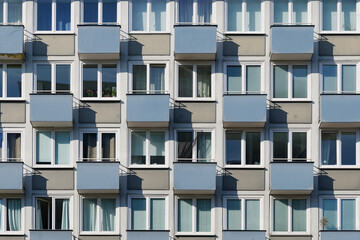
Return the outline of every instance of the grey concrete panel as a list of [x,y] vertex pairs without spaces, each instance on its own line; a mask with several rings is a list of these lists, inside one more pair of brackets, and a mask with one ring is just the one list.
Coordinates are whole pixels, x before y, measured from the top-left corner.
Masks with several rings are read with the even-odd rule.
[[226,56],[265,56],[265,35],[226,35],[223,44],[223,55]]
[[127,240],[169,240],[169,231],[147,231],[143,230],[145,231],[127,231]]
[[0,193],[22,193],[23,191],[23,163],[21,162],[0,162]]
[[289,236],[284,235],[286,236],[272,236],[271,235],[270,240],[311,240],[313,239],[312,236],[295,236],[287,235]]
[[121,105],[119,101],[117,102],[81,102],[79,108],[79,122],[82,123],[120,123],[121,120],[120,115],[120,107]]
[[33,55],[36,56],[71,56],[75,55],[75,35],[73,34],[38,34],[34,36],[33,49]]
[[30,239],[33,240],[50,240],[48,239],[55,240],[71,240],[73,239],[72,234],[72,230],[30,230]]
[[217,238],[214,236],[179,236],[175,238],[178,240],[214,240]]
[[228,191],[246,191],[244,190],[253,191],[261,191],[265,190],[265,170],[263,169],[235,169],[227,168],[224,173],[223,180],[223,190]]
[[25,238],[25,236],[23,235],[20,236],[16,235],[14,236],[9,235],[5,236],[0,236],[0,240],[24,240]]
[[72,169],[34,169],[33,171],[32,182],[32,186],[33,190],[73,190],[74,188],[74,170]]
[[319,55],[322,56],[351,56],[360,55],[360,35],[358,34],[350,34],[352,35],[342,34],[330,35],[322,34],[319,40]]
[[169,178],[169,169],[130,169],[129,173],[128,174],[127,186],[129,190],[168,190],[170,189]]
[[131,34],[131,37],[128,46],[128,54],[131,55],[170,55],[170,34]]
[[192,123],[190,122],[196,123],[194,122],[203,123],[215,123],[216,121],[216,103],[214,102],[176,102],[174,106],[174,118],[175,118],[174,122],[179,123]]
[[0,111],[1,113],[0,118],[0,122],[3,123],[25,123],[25,117],[26,119],[25,110],[25,106],[26,106],[25,102],[1,102],[0,105]]
[[304,123],[312,123],[312,103],[310,102],[272,102],[270,103],[269,116],[270,120],[269,118],[270,123],[280,124],[283,123],[299,123],[297,124]]
[[325,170],[321,170],[320,174],[319,175],[319,189],[322,190],[360,190],[360,170],[350,169],[343,169],[333,170],[327,169]]
[[89,236],[81,235],[76,239],[79,240],[120,240],[120,235],[99,235]]
[[24,58],[24,26],[20,25],[3,25],[1,26],[0,27],[0,59],[3,60],[18,59],[23,60]]
[[223,240],[264,240],[266,239],[266,231],[249,231],[245,230],[247,231],[223,231]]
[[320,234],[321,240],[351,240],[360,239],[360,231],[320,231]]

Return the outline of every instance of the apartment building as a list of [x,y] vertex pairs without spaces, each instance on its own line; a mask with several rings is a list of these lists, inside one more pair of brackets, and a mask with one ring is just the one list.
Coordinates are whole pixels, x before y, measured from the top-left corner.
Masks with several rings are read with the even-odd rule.
[[360,2],[353,0],[226,0],[222,1],[202,0],[78,0],[1,0],[0,5],[0,128],[0,240],[170,240],[349,240],[360,239],[360,95]]

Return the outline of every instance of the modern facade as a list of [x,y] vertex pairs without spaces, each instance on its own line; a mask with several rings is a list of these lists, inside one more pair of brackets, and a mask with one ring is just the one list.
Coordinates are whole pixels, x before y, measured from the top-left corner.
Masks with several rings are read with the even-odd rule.
[[325,0],[321,1],[291,0],[131,0],[127,1],[105,0],[36,0],[32,1],[4,0],[0,2],[0,122],[1,126],[0,197],[0,240],[116,240],[266,240],[352,240],[360,238],[360,94],[360,3],[353,0]]

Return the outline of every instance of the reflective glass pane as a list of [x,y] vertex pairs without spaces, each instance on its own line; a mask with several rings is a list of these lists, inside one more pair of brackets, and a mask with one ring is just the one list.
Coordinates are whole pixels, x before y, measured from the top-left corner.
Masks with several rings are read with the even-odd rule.
[[22,21],[22,0],[9,0],[8,3],[8,23],[16,24],[20,24]]
[[306,230],[306,200],[304,199],[293,199],[292,202],[292,231],[297,232],[305,232]]
[[241,143],[242,133],[240,132],[226,132],[226,163],[229,164],[241,164]]
[[286,132],[275,132],[273,135],[273,156],[274,160],[279,160],[284,159],[282,160],[287,160],[288,156],[288,133]]
[[178,202],[178,231],[181,232],[191,232],[192,230],[192,199],[179,199]]
[[245,200],[245,230],[260,230],[260,200]]
[[274,93],[273,91],[274,98],[287,98],[288,96],[288,66],[286,65],[277,65],[275,66],[274,67]]
[[132,132],[131,135],[131,164],[146,164],[146,132]]
[[59,31],[70,31],[71,29],[71,0],[56,0],[56,30]]
[[275,231],[280,231],[287,232],[288,230],[288,200],[286,199],[275,199],[274,202],[274,213],[273,220],[274,224],[273,229]]
[[150,65],[150,89],[151,93],[160,93],[158,94],[164,93],[165,87],[165,65]]
[[292,70],[293,76],[293,97],[296,98],[307,98],[307,66],[302,66],[294,65]]
[[259,165],[260,163],[260,148],[261,150],[260,143],[261,139],[260,138],[260,132],[247,132],[246,135],[246,164],[249,165]]
[[212,0],[197,0],[198,14],[198,23],[209,23],[211,22],[212,12]]
[[165,133],[163,132],[151,132],[150,135],[150,164],[165,164]]
[[36,135],[36,163],[39,164],[51,164],[51,148],[52,150],[51,141],[51,132],[37,132]]
[[227,16],[227,30],[230,31],[242,31],[242,1],[236,0],[228,0],[227,3],[227,11],[228,9]]
[[196,231],[199,232],[210,232],[211,230],[211,200],[209,199],[196,199],[197,203],[196,226]]
[[323,17],[322,22],[323,26],[323,30],[328,31],[336,31],[337,29],[337,0],[328,0],[322,2],[323,6]]
[[356,65],[343,65],[342,68],[342,89],[343,93],[355,93],[356,89]]
[[21,65],[8,65],[7,72],[7,97],[20,97],[22,96],[21,91],[22,93],[22,72]]
[[147,69],[146,65],[134,65],[133,68],[133,91],[140,93],[145,93],[147,88]]
[[82,230],[85,231],[96,231],[97,229],[97,223],[98,219],[97,214],[97,199],[95,198],[85,198],[83,201],[83,219],[82,224],[83,222]]
[[52,1],[50,0],[38,0],[37,3],[37,30],[40,31],[51,31],[52,29]]
[[51,90],[51,65],[49,64],[38,64],[37,67],[37,90],[40,92],[50,92]]
[[341,30],[346,31],[355,31],[356,29],[356,0],[341,0],[342,4],[341,21],[342,25],[341,26]]
[[288,23],[288,0],[274,0],[274,23]]
[[305,132],[293,132],[292,135],[292,156],[293,160],[299,160],[304,159],[304,161],[307,157],[307,133]]
[[56,132],[55,135],[55,164],[57,165],[66,164],[70,164],[70,133],[68,132]]
[[178,19],[179,23],[192,23],[193,21],[193,0],[179,0],[178,5],[179,3],[179,14]]
[[321,163],[324,165],[336,165],[337,152],[336,145],[336,133],[322,133],[321,152]]
[[198,132],[197,135],[197,157],[198,161],[203,161],[207,162],[212,161],[211,156],[212,156],[211,153],[211,132]]
[[132,230],[146,230],[146,199],[144,198],[133,198],[131,201],[131,222]]
[[180,65],[179,68],[179,97],[193,97],[193,66],[191,65]]
[[242,225],[241,204],[241,200],[239,199],[228,199],[227,202],[227,230],[242,230]]
[[324,199],[323,202],[323,217],[326,218],[327,222],[327,225],[326,225],[324,230],[337,230],[337,200],[335,199]]
[[102,160],[105,161],[115,161],[116,159],[116,142],[115,133],[102,133],[102,149],[101,147],[102,155]]
[[22,160],[21,151],[21,134],[19,133],[7,133],[7,155],[8,161],[20,161]]
[[355,199],[342,199],[341,202],[341,230],[355,230],[356,228],[356,203]]
[[83,68],[83,97],[96,97],[98,96],[97,77],[98,72],[97,65],[84,65]]
[[293,0],[293,20],[292,18],[293,23],[308,23],[307,18],[308,13],[307,12],[307,7],[308,1],[306,0]]
[[261,92],[261,67],[259,66],[247,66],[246,69],[246,90],[248,94],[257,94]]
[[103,23],[116,23],[117,21],[117,1],[115,0],[103,0]]
[[211,66],[210,66],[200,65],[202,66],[197,66],[197,97],[211,97]]
[[102,68],[102,97],[116,97],[117,95],[117,91],[116,87],[117,83],[117,66],[115,65],[103,65]]
[[227,66],[227,91],[230,93],[241,93],[242,89],[242,70],[241,66]]
[[356,165],[356,133],[354,132],[343,132],[341,135],[341,164],[344,165]]
[[153,230],[165,230],[165,199],[159,198],[152,198],[150,201],[150,229]]
[[115,226],[116,206],[116,200],[112,198],[108,198],[110,199],[102,199],[101,205],[102,209],[102,223],[101,230],[104,231],[115,231]]
[[69,92],[70,90],[70,80],[71,74],[70,65],[66,64],[57,64],[56,67],[56,90],[59,91]]
[[133,0],[132,3],[132,30],[135,31],[146,31],[147,29],[147,1],[145,0]]
[[166,0],[157,0],[151,2],[150,22],[150,31],[165,31],[166,29]]
[[324,65],[323,68],[323,91],[331,93],[332,92],[336,92],[337,90],[337,66],[335,65]]
[[84,0],[84,23],[97,23],[98,21],[98,1],[96,0]]
[[249,0],[251,1],[246,1],[247,5],[246,10],[246,30],[249,31],[261,31],[261,0]]
[[84,133],[83,136],[83,160],[86,161],[92,161],[97,160],[97,134],[95,133]]
[[177,134],[178,156],[176,156],[180,159],[192,160],[193,141],[193,133],[191,132],[178,132]]

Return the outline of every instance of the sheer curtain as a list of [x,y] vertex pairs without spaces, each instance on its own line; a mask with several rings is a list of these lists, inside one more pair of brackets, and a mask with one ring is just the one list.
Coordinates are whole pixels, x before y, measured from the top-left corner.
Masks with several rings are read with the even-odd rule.
[[138,93],[136,92],[139,91],[139,93],[145,93],[145,91],[143,91],[147,89],[146,77],[147,79],[146,72],[146,65],[134,65],[133,68],[133,89],[134,93]]
[[205,23],[211,23],[212,11],[212,0],[197,0],[198,8],[198,23],[204,24]]
[[178,202],[178,231],[181,232],[192,232],[192,199],[179,199]]
[[227,69],[227,89],[228,93],[240,93],[242,90],[242,67],[240,66],[228,66]]
[[298,232],[296,231],[301,231],[305,232],[306,230],[306,200],[304,199],[293,199],[292,202],[292,231]]
[[211,132],[199,132],[197,135],[197,155],[198,161],[209,162],[211,161]]
[[178,18],[179,23],[192,23],[193,21],[193,0],[179,0],[179,14]]
[[[150,66],[150,93],[155,93],[159,94],[164,93],[163,91],[165,88],[164,83],[165,81],[164,77],[165,73],[165,67],[161,65],[157,66]],[[159,91],[160,90],[162,91]]]
[[247,25],[247,29],[245,30],[252,31],[261,31],[261,0],[250,0],[252,1],[247,1],[246,16]]
[[211,97],[211,66],[197,66],[197,92],[198,90],[197,95],[199,97]]
[[62,213],[61,228],[62,230],[66,230],[70,228],[69,223],[69,199],[62,199]]
[[22,22],[22,1],[18,0],[9,0],[8,3],[8,23],[19,24]]
[[132,3],[132,30],[135,31],[146,31],[147,29],[147,1],[145,0],[133,0]]
[[341,202],[341,230],[355,230],[356,226],[355,227],[356,219],[356,203],[355,199],[342,199]]
[[161,132],[151,132],[150,135],[150,163],[153,164],[164,164],[165,162],[165,133]]
[[84,199],[83,202],[83,231],[96,231],[97,221],[97,199]]
[[153,198],[155,199],[151,199],[150,219],[150,229],[153,230],[165,230],[165,199],[157,199]]
[[115,199],[102,199],[102,219],[103,217],[102,226],[102,231],[115,231],[115,223],[116,207],[116,203]]
[[327,1],[323,1],[323,30],[328,31],[336,31],[337,29],[337,0],[325,0]]
[[341,17],[342,23],[341,30],[346,31],[355,31],[356,29],[356,0],[342,0],[342,8]]
[[343,93],[355,93],[356,89],[356,65],[343,65],[342,68],[342,89]]
[[288,96],[288,66],[286,65],[278,65],[274,66],[274,97],[277,98],[287,98]]
[[150,23],[150,31],[165,31],[166,29],[166,0],[159,0],[155,1],[152,1],[151,4]]
[[102,133],[102,160],[110,161],[114,161],[116,160],[115,141],[115,133]]
[[37,136],[36,141],[37,139],[36,146],[36,162],[39,164],[50,164],[51,162],[51,132],[36,132]]
[[227,5],[228,14],[227,17],[227,30],[230,31],[242,31],[242,1],[236,0],[228,0]]
[[260,201],[258,200],[246,200],[245,203],[245,230],[260,230]]
[[306,0],[293,0],[293,17],[292,22],[295,23],[303,23],[303,24],[308,22],[307,17],[308,13],[307,8],[308,1]]
[[180,65],[179,68],[179,97],[192,97],[193,95],[193,66],[191,65]]
[[56,165],[69,164],[70,162],[70,133],[68,132],[56,132],[55,135],[55,163]]
[[9,199],[7,200],[8,218],[8,230],[11,231],[20,231],[21,229],[21,199]]
[[307,96],[307,66],[303,66],[299,65],[297,66],[293,66],[292,73],[293,71],[293,97],[296,98],[306,98]]
[[335,165],[336,163],[336,157],[337,153],[336,146],[336,133],[322,133],[321,152],[321,156],[322,160],[321,161],[323,165]]
[[40,200],[36,200],[36,229],[44,229],[44,225],[42,219],[42,215],[41,202]]
[[261,67],[259,66],[247,66],[246,69],[246,90],[248,94],[257,94],[261,92]]
[[325,217],[327,219],[328,223],[326,226],[327,227],[323,230],[336,230],[338,229],[337,220],[337,200],[335,199],[324,199],[323,202],[323,217]]
[[197,202],[197,229],[196,227],[197,232],[210,232],[211,230],[211,200],[209,199],[198,199]]
[[274,23],[277,24],[287,23],[289,22],[288,15],[288,0],[275,0],[274,3]]
[[242,223],[241,222],[242,217],[241,216],[241,200],[237,199],[228,199],[227,202],[227,230],[242,230],[241,227]]
[[145,164],[146,158],[146,132],[132,132],[131,135],[131,163],[134,164]]
[[287,232],[288,230],[288,200],[285,199],[277,200],[278,199],[274,200],[274,229],[272,230],[277,231],[283,231]]
[[337,66],[335,65],[324,65],[323,68],[323,91],[329,93],[338,91],[337,90]]
[[134,230],[146,230],[146,199],[144,198],[133,198],[131,201],[131,229]]

